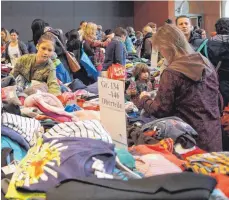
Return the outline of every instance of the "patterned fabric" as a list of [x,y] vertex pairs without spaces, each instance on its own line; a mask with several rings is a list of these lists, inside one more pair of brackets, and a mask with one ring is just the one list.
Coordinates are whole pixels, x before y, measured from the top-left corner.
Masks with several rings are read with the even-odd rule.
[[166,138],[168,139],[161,140],[159,143],[159,144],[170,152],[173,152],[174,146],[174,141],[170,138]]
[[48,60],[48,62],[39,65],[35,65],[36,55],[37,54],[28,54],[19,58],[17,63],[14,68],[12,74],[15,78],[19,75],[22,75],[29,83],[33,80],[37,80],[38,81],[47,83],[49,89],[49,93],[56,94],[54,95],[59,95],[60,93],[60,88],[57,82],[56,74],[56,70],[51,60]]
[[8,113],[3,113],[2,116],[2,125],[6,126],[14,130],[20,134],[28,143],[30,146],[31,147],[35,145],[37,141],[37,138],[42,135],[40,134],[43,132],[39,132],[42,130],[40,122],[34,119],[29,118],[25,117],[21,117],[21,116]]
[[[8,198],[25,199],[27,198],[19,198],[18,193],[14,193],[10,190],[13,188],[18,190],[18,192],[22,189],[29,191],[45,192],[52,188],[56,187],[61,182],[68,179],[80,177],[87,177],[94,176],[95,172],[100,170],[98,164],[100,164],[101,169],[104,169],[104,173],[112,174],[115,166],[115,158],[114,145],[99,141],[86,138],[78,138],[67,137],[63,138],[39,139],[37,145],[31,148],[26,156],[19,164],[12,178],[9,189],[6,196]],[[22,193],[26,195],[26,192]]]
[[209,175],[212,173],[227,174],[229,175],[229,152],[217,152],[219,153],[214,152],[212,153],[202,154],[194,155],[190,157],[189,157],[185,159],[189,162],[188,163],[184,165],[187,170],[191,170],[196,173],[200,173],[204,174]]
[[107,45],[111,42],[108,40],[103,42],[99,40],[90,39],[86,39],[87,42],[89,43],[90,47],[94,48],[97,47],[104,47],[109,46]]
[[95,50],[94,57],[94,63],[96,67],[103,64],[105,59],[105,50],[101,48],[97,47]]
[[145,124],[141,128],[143,132],[154,130],[157,132],[152,135],[158,140],[160,140],[165,138],[169,138],[173,139],[175,143],[180,143],[185,147],[191,147],[195,145],[196,143],[195,138],[199,137],[198,136],[197,132],[188,124],[184,122],[184,121],[177,117],[171,116],[172,117],[161,118]]
[[112,140],[109,134],[103,127],[99,121],[95,120],[84,120],[86,121],[71,122],[67,122],[59,124],[56,125],[43,135],[48,138],[68,137],[78,137],[89,138],[99,140],[101,140],[105,142],[112,143]]
[[222,151],[222,137],[220,120],[219,103],[218,105],[219,97],[219,86],[216,73],[212,66],[207,66],[206,64],[204,75],[201,81],[194,81],[190,79],[186,76],[180,72],[173,70],[168,67],[166,68],[161,76],[159,89],[156,96],[154,100],[146,96],[142,98],[140,104],[140,108],[144,108],[147,113],[152,115],[157,118],[161,118],[171,116],[176,116],[180,118],[190,125],[196,130],[200,137],[196,140],[197,146],[207,151]]

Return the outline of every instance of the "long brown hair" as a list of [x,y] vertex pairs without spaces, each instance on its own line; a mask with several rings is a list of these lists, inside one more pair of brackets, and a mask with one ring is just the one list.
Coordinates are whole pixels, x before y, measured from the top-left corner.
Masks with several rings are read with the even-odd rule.
[[155,50],[159,51],[162,49],[166,51],[169,55],[169,58],[167,58],[168,63],[170,63],[174,60],[180,55],[185,54],[189,54],[194,52],[194,51],[186,39],[185,36],[181,30],[174,25],[172,24],[165,24],[164,26],[160,27],[155,35],[153,35],[152,40],[152,46]]

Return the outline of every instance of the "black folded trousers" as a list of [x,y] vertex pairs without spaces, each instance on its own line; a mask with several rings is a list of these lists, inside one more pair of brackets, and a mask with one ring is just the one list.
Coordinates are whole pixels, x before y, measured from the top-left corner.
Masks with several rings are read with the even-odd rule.
[[202,175],[189,172],[183,172],[185,173],[169,174],[156,176],[135,180],[124,181],[103,179],[89,178],[69,180],[62,183],[57,187],[47,192],[47,200],[106,200],[165,200],[208,200],[212,191],[215,187],[217,183],[215,179],[209,176]]

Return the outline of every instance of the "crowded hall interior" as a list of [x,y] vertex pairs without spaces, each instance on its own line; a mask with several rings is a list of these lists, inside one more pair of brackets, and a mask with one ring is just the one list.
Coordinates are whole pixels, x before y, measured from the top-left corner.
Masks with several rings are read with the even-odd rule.
[[194,1],[190,0],[146,1],[12,1],[2,0],[1,5],[1,200],[7,200],[172,200],[229,200],[229,0]]

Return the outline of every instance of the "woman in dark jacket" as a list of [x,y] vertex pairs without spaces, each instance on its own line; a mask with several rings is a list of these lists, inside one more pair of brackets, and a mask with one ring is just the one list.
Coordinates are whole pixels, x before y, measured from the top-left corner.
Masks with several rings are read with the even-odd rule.
[[[208,50],[208,57],[212,64],[215,66],[218,73],[219,79],[220,91],[223,97],[224,102],[224,106],[228,106],[229,104],[229,18],[220,18],[215,25],[216,31],[217,34],[210,39],[207,44]],[[223,133],[223,150],[228,152],[229,148],[229,136],[225,133]]]
[[66,46],[67,46],[67,50],[73,53],[74,53],[75,57],[79,63],[80,59],[80,55],[81,43],[79,38],[79,34],[77,30],[75,29],[74,29],[69,32],[68,33],[68,40]]
[[197,146],[207,151],[222,151],[222,134],[221,129],[219,101],[220,97],[219,86],[217,75],[213,66],[208,60],[199,53],[194,52],[182,32],[174,25],[167,24],[160,28],[153,38],[152,44],[163,56],[168,62],[168,67],[163,72],[161,76],[159,88],[157,95],[153,101],[147,92],[142,92],[140,96],[140,102],[141,106],[147,113],[159,118],[172,116],[176,116],[182,119],[189,124],[198,132],[199,136],[197,140]]
[[217,34],[209,40],[207,44],[208,48],[208,57],[211,62],[216,68],[218,72],[219,78],[220,90],[224,100],[224,106],[228,106],[229,102],[229,18],[220,18],[215,25]]
[[151,42],[153,34],[152,33],[152,29],[148,26],[147,26],[143,28],[143,34],[144,36],[142,44],[141,54],[141,58],[151,59],[152,47],[152,42]]
[[[68,40],[66,46],[67,46],[67,50],[73,53],[75,56],[78,62],[80,63],[82,44],[81,40],[80,42],[80,37],[78,31],[75,29],[74,29],[68,32]],[[86,85],[90,85],[88,84],[94,83],[93,79],[89,78],[86,71],[82,65],[81,68],[81,69],[73,74],[74,79],[79,79]]]
[[27,46],[22,42],[23,41],[18,40],[19,33],[14,29],[13,28],[10,32],[10,35],[11,41],[6,44],[5,49],[5,54],[6,62],[10,62],[14,67],[16,65],[17,59],[23,55],[28,54]]
[[36,19],[32,22],[31,27],[33,35],[33,39],[35,47],[37,45],[39,38],[40,40],[41,34],[42,36],[44,32],[44,28],[50,25],[43,20],[41,19]]

